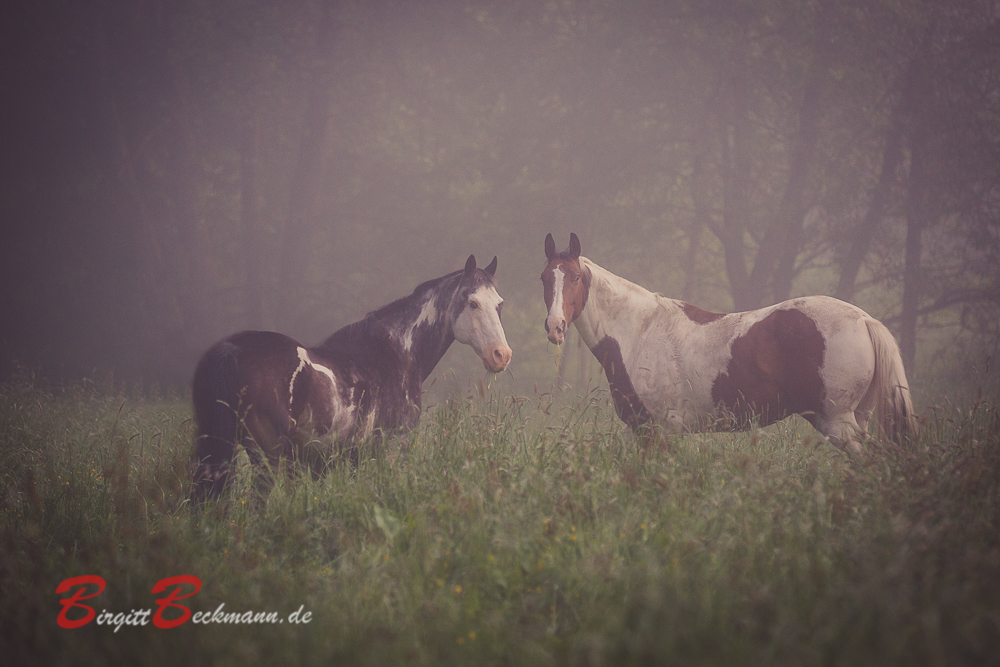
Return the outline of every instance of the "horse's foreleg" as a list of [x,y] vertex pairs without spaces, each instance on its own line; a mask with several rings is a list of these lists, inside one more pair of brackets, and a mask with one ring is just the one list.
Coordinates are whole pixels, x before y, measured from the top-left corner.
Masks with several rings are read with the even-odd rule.
[[649,421],[630,425],[630,429],[635,435],[642,456],[647,457],[654,454],[654,450],[662,454],[672,452],[672,439],[678,432],[667,422]]
[[276,427],[274,420],[258,411],[252,411],[245,417],[246,436],[242,441],[254,471],[253,494],[258,505],[262,505],[275,484],[274,475],[279,466],[283,444],[287,442],[289,428],[284,424],[291,424],[288,419],[282,419],[284,428]]
[[314,481],[318,480],[322,476],[326,473],[330,466],[331,462],[331,447],[336,445],[331,445],[329,438],[325,438],[322,440],[312,440],[298,447],[296,456],[298,461],[302,463],[309,470]]

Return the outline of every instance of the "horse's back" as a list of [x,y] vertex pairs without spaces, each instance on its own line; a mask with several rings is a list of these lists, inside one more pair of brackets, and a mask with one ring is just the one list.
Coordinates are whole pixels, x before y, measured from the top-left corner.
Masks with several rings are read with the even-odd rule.
[[239,393],[283,374],[286,367],[294,362],[297,343],[294,339],[279,333],[264,331],[244,331],[232,335],[216,343],[206,351],[197,365],[192,385],[192,394],[197,418],[199,410],[210,409],[211,405],[221,400],[228,402],[238,398]]
[[679,363],[688,392],[679,398],[696,411],[710,411],[715,406],[722,406],[733,413],[741,424],[756,418],[761,423],[771,423],[796,412],[817,425],[829,411],[840,413],[850,403],[856,405],[871,381],[875,359],[865,323],[871,318],[860,308],[828,296],[810,296],[792,299],[760,309],[723,315],[712,314],[679,302],[682,326],[676,329],[676,350],[681,351]]

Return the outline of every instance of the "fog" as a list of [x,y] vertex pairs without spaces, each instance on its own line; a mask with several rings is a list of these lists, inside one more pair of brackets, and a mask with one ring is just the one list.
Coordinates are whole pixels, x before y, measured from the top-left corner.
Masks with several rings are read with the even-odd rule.
[[[546,232],[563,248],[575,231],[588,258],[650,289],[717,311],[744,310],[803,294],[830,294],[856,303],[887,323],[899,338],[911,380],[925,388],[965,373],[997,351],[1000,292],[1000,11],[997,2],[703,2],[611,1],[183,2],[109,0],[105,3],[47,2],[3,9],[3,120],[0,186],[0,375],[31,373],[57,381],[112,377],[128,386],[186,388],[199,355],[214,341],[239,329],[271,329],[312,344],[428,280],[461,268],[470,253],[484,266],[495,255],[513,364],[496,381],[503,392],[549,391],[556,384],[583,387],[595,366],[572,335],[562,352],[545,341],[540,273]],[[455,345],[424,388],[442,395],[465,394],[489,379],[471,350]]]

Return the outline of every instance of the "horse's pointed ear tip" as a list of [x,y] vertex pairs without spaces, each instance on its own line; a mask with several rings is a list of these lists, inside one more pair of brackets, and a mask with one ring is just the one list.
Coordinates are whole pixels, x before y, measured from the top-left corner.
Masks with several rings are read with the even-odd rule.
[[581,245],[578,237],[575,233],[571,232],[570,237],[570,244],[569,248],[570,252],[573,257],[579,257],[581,250]]

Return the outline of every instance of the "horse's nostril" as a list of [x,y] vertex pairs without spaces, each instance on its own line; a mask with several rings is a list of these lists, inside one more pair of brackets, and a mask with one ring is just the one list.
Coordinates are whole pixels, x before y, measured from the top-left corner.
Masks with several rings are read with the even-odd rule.
[[488,359],[484,356],[484,361],[492,371],[498,372],[504,368],[509,364],[512,354],[511,350],[497,347],[493,349],[490,355],[493,359]]

